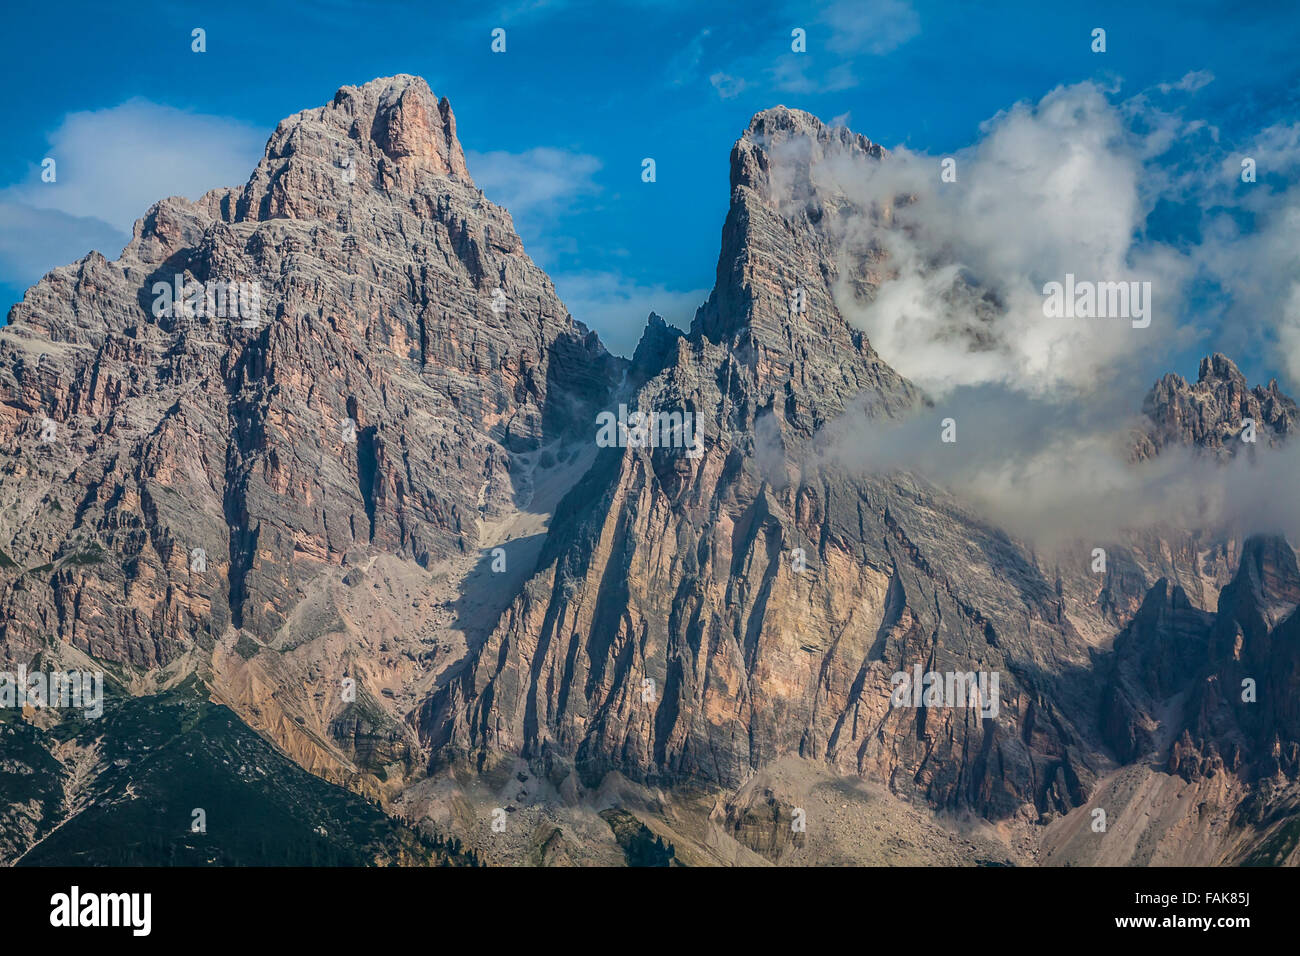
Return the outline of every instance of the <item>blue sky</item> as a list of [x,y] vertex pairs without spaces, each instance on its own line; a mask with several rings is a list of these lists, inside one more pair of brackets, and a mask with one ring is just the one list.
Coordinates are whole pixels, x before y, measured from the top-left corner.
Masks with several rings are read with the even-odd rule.
[[[529,252],[553,277],[570,311],[596,329],[614,351],[629,353],[650,308],[684,326],[713,283],[721,228],[727,206],[729,150],[755,111],[778,104],[807,109],[828,121],[836,118],[879,143],[938,156],[966,149],[986,135],[988,121],[1020,102],[1037,103],[1055,88],[1091,82],[1119,105],[1159,88],[1185,122],[1204,121],[1222,153],[1298,116],[1297,15],[1289,3],[933,3],[917,0],[824,3],[582,2],[523,0],[508,5],[416,3],[53,4],[7,10],[0,48],[8,91],[4,140],[0,145],[0,313],[45,271],[96,248],[115,258],[134,219],[155,199],[244,182],[278,119],[327,102],[339,86],[399,72],[420,74],[453,104],[471,172],[490,197],[511,209]],[[1179,187],[1160,200],[1136,229],[1176,248],[1200,241],[1206,207],[1221,200]],[[1265,328],[1229,338],[1250,378],[1290,372]],[[1220,324],[1184,339],[1166,360],[1193,374],[1195,354],[1215,346],[1233,310],[1213,307]],[[1207,146],[1189,134],[1153,161],[1148,176],[1185,170]],[[50,155],[59,162],[56,184],[40,183],[40,161]],[[791,29],[806,29],[808,53],[791,53]],[[207,53],[191,53],[190,31],[206,30]],[[506,54],[489,49],[494,27],[507,30]],[[1094,27],[1108,31],[1105,54],[1090,51]],[[642,158],[656,159],[657,182],[641,182]],[[1281,194],[1286,185],[1260,172],[1261,186]],[[1244,208],[1231,213],[1249,232],[1254,211]],[[1218,294],[1212,278],[1198,295]]]

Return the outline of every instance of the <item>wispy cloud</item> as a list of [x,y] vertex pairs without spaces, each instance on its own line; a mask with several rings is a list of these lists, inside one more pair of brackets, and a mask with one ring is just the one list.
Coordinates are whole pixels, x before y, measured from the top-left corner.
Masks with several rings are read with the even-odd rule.
[[1210,84],[1214,79],[1214,74],[1207,70],[1189,71],[1178,81],[1174,83],[1161,83],[1156,87],[1163,93],[1168,93],[1176,91],[1183,92],[1194,92]]
[[917,36],[921,31],[920,17],[907,0],[840,0],[823,7],[817,21],[830,29],[830,37],[826,44],[831,51],[844,56],[853,56],[864,54],[877,56],[887,54]]
[[851,66],[846,63],[837,64],[828,70],[820,70],[814,61],[801,54],[789,54],[780,58],[768,72],[771,83],[776,89],[786,92],[805,94],[836,92],[856,86],[858,81]]
[[45,156],[55,160],[55,182],[42,182],[40,156],[33,161],[26,179],[0,190],[0,282],[29,286],[52,268],[80,258],[92,249],[114,256],[127,241],[134,222],[157,200],[178,195],[193,200],[212,188],[244,183],[259,159],[267,133],[231,118],[193,113],[137,98],[115,107],[67,114],[49,136]]
[[748,84],[744,79],[732,76],[723,72],[714,72],[709,78],[711,84],[722,99],[732,99],[741,94]]
[[[748,54],[734,59],[708,77],[720,98],[729,99],[746,90],[765,88],[782,92],[806,95],[840,92],[857,86],[865,59],[884,56],[921,34],[921,18],[908,0],[840,0],[817,8],[794,2],[785,8],[784,19],[805,32],[803,50],[788,48],[773,59],[769,52]],[[793,38],[782,38],[793,46]]]
[[665,69],[667,81],[671,86],[678,87],[688,84],[696,78],[704,50],[704,42],[711,32],[707,27],[695,34],[683,49],[670,58]]
[[593,178],[603,164],[595,156],[552,147],[538,147],[515,153],[505,151],[473,152],[467,153],[467,164],[475,181],[491,201],[506,208],[518,222],[532,220],[542,216],[549,217],[571,208],[580,198],[598,192],[598,187]]
[[268,132],[226,117],[198,114],[137,98],[108,109],[69,113],[50,135],[47,155],[57,161],[57,183],[41,183],[39,159],[33,163],[28,179],[0,192],[3,199],[39,209],[57,210],[72,217],[97,219],[126,232],[150,205],[162,198],[179,195],[194,200],[211,188],[243,184],[261,156]]

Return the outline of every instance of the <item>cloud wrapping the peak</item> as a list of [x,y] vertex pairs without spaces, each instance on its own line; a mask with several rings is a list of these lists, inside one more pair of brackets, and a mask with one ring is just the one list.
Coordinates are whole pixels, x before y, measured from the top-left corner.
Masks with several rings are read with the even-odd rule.
[[[841,238],[845,256],[835,300],[848,322],[863,330],[886,361],[927,389],[940,394],[960,385],[1000,383],[1034,393],[1059,388],[1082,392],[1098,388],[1136,353],[1148,351],[1175,334],[1174,319],[1181,306],[1181,283],[1192,266],[1173,250],[1139,238],[1148,210],[1142,189],[1144,138],[1127,128],[1122,111],[1093,83],[1055,89],[1036,104],[1018,103],[982,124],[980,141],[948,158],[899,149],[881,164],[862,157],[833,156],[813,171],[822,186],[868,213],[847,218]],[[1122,318],[1050,318],[1044,314],[1045,284],[1065,281],[1067,274],[1082,282],[1151,283],[1150,326],[1141,329]],[[873,297],[860,297],[852,280],[855,264],[874,250],[882,253]],[[944,160],[951,160],[955,181],[943,181]]]
[[[1079,83],[1003,110],[981,125],[978,141],[946,158],[900,149],[880,162],[834,148],[805,172],[807,148],[772,149],[773,179],[793,215],[812,201],[839,242],[835,301],[844,319],[863,330],[883,359],[926,390],[935,404],[901,425],[883,424],[849,411],[823,435],[825,458],[858,470],[916,472],[950,489],[1001,528],[1045,546],[1159,526],[1300,531],[1300,507],[1278,504],[1275,493],[1300,460],[1300,448],[1249,450],[1227,466],[1180,448],[1167,448],[1157,459],[1136,464],[1129,460],[1152,365],[1168,372],[1175,356],[1193,346],[1238,355],[1266,340],[1300,382],[1300,185],[1300,126],[1273,126],[1232,150],[1207,125],[1154,106],[1147,92],[1117,102],[1097,83]],[[1044,287],[1071,275],[1079,281],[1151,283],[1150,327],[1138,328],[1125,319],[1048,317],[1044,312]],[[1192,228],[1156,239],[1151,225],[1161,202],[1184,208]],[[1257,158],[1259,181],[1241,182],[1243,154]],[[940,422],[954,420],[958,441],[940,442]],[[944,159],[955,159],[955,182],[943,179]],[[1203,82],[1186,78],[1176,86],[1192,90]]]

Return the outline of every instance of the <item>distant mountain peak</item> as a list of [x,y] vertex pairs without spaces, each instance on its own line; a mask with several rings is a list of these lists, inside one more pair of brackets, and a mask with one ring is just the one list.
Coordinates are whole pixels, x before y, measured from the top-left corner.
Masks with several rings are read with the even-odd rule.
[[1293,399],[1281,391],[1275,379],[1266,386],[1249,387],[1248,381],[1231,359],[1219,352],[1201,359],[1197,383],[1189,384],[1180,374],[1166,374],[1154,385],[1144,401],[1143,410],[1149,422],[1134,444],[1134,459],[1151,458],[1167,445],[1193,445],[1225,458],[1235,455],[1246,443],[1240,440],[1246,419],[1253,423],[1258,442],[1268,446],[1280,444],[1295,428],[1300,410]]
[[1199,364],[1198,381],[1202,383],[1212,383],[1218,381],[1234,383],[1239,383],[1242,387],[1246,387],[1246,379],[1232,360],[1223,354],[1217,352],[1203,358]]
[[817,168],[830,159],[839,158],[850,161],[867,159],[878,160],[885,158],[887,151],[866,137],[843,126],[830,126],[806,111],[777,106],[756,113],[733,149],[731,160],[731,185],[733,192],[742,186],[752,189],[773,203],[784,206],[816,197],[826,198],[827,182],[816,175]]

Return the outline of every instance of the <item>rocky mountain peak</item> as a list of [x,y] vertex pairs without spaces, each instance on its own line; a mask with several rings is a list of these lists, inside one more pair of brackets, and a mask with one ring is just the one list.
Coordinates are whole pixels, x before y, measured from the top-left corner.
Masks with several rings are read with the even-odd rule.
[[667,324],[664,319],[655,312],[651,312],[648,318],[646,327],[635,351],[632,361],[633,368],[642,376],[647,378],[656,375],[671,363],[677,348],[677,343],[684,335],[681,331]]
[[1198,446],[1221,458],[1231,457],[1247,444],[1240,440],[1247,419],[1254,425],[1258,444],[1279,445],[1295,428],[1299,411],[1294,401],[1280,389],[1275,379],[1266,386],[1250,387],[1246,378],[1231,359],[1219,352],[1200,360],[1198,382],[1190,385],[1182,376],[1172,373],[1163,376],[1153,387],[1145,399],[1143,410],[1148,420],[1147,428],[1137,436],[1133,456],[1138,460],[1152,457],[1168,444]]
[[827,192],[837,192],[834,173],[851,168],[852,163],[863,159],[880,160],[887,155],[886,151],[863,135],[855,133],[846,127],[828,125],[807,111],[778,106],[755,114],[746,130],[733,149],[731,165],[731,184],[733,191],[740,187],[748,187],[778,207],[830,198]]
[[471,182],[461,145],[456,134],[456,121],[447,98],[438,99],[425,81],[419,77],[400,74],[395,76],[373,80],[360,87],[345,86],[336,93],[332,106],[335,114],[353,118],[348,133],[355,131],[363,138],[367,136],[387,155],[398,161],[405,160],[436,173]]
[[852,217],[871,215],[852,201],[850,183],[864,172],[861,164],[879,162],[887,154],[864,136],[825,123],[808,113],[780,106],[756,114],[733,147],[731,158],[731,205],[723,229],[714,291],[692,323],[691,340],[725,345],[729,356],[751,379],[749,408],[778,407],[782,419],[804,435],[844,408],[849,400],[868,392],[871,407],[886,413],[912,407],[919,397],[915,389],[881,361],[863,335],[844,319],[836,299],[843,278],[854,288],[871,286],[873,251],[845,244],[846,224]]
[[[586,329],[573,321],[547,276],[526,255],[508,214],[484,198],[469,179],[450,107],[416,77],[398,76],[340,90],[328,105],[291,115],[277,126],[246,186],[211,191],[196,203],[172,197],[150,207],[116,262],[96,254],[50,273],[15,307],[0,342],[0,496],[32,505],[0,516],[0,546],[17,567],[47,567],[87,546],[113,558],[88,572],[17,581],[0,570],[0,634],[12,652],[44,641],[40,607],[76,607],[57,633],[83,653],[151,668],[237,632],[270,638],[311,593],[322,594],[350,556],[389,554],[424,567],[474,554],[490,527],[531,494],[523,454],[582,437],[624,370]],[[204,571],[191,573],[188,555],[198,551]],[[109,610],[135,603],[129,622]]]
[[1199,366],[1198,377],[1198,383],[1208,383],[1212,385],[1217,382],[1225,383],[1226,387],[1235,387],[1243,390],[1247,389],[1247,380],[1232,360],[1221,353],[1215,353],[1202,359]]
[[210,191],[199,203],[211,213],[230,222],[276,219],[322,220],[344,224],[359,195],[407,203],[417,196],[416,212],[437,213],[440,196],[453,196],[453,203],[481,204],[481,196],[468,172],[449,100],[438,98],[422,78],[404,74],[340,88],[329,104],[289,116],[280,122],[266,144],[263,157],[245,187]]
[[1244,541],[1237,574],[1221,595],[1219,610],[1222,622],[1230,629],[1235,625],[1239,631],[1243,622],[1257,620],[1260,626],[1253,629],[1260,632],[1273,627],[1300,604],[1300,572],[1295,553],[1283,536],[1276,535],[1255,535]]

